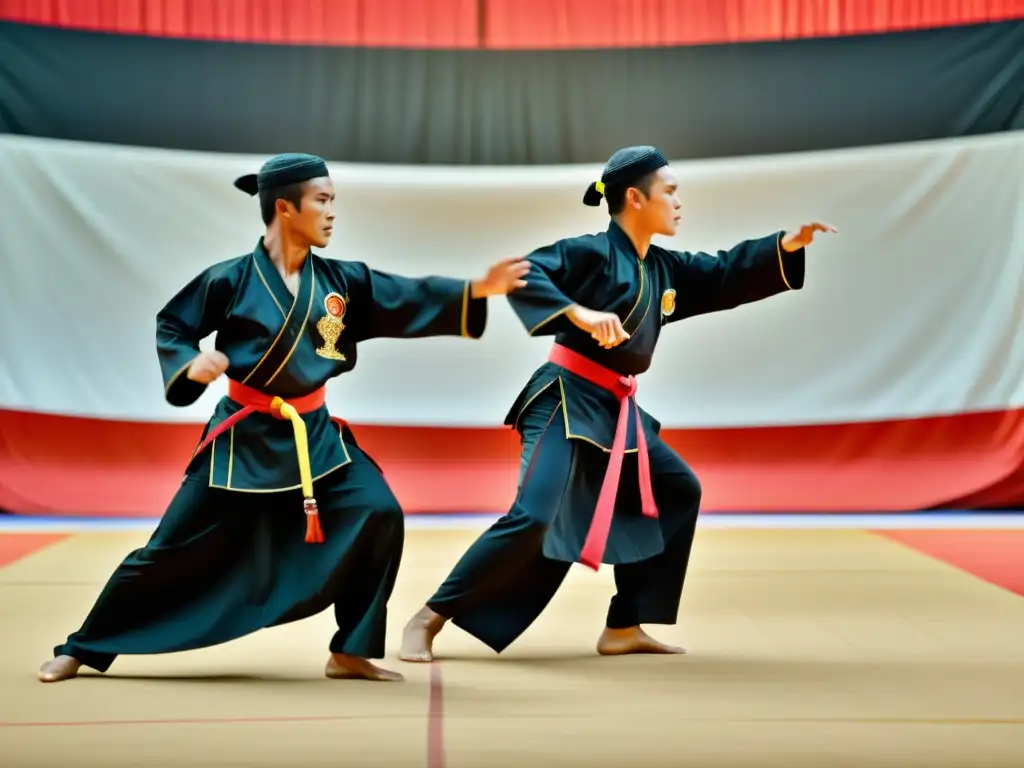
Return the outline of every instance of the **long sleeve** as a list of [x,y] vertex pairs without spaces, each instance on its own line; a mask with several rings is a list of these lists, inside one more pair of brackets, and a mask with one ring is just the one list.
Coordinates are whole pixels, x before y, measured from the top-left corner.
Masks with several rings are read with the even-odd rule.
[[585,251],[581,249],[570,249],[568,242],[564,240],[536,250],[527,257],[529,271],[524,278],[527,285],[508,294],[508,299],[516,315],[531,336],[554,335],[575,327],[565,315],[576,303],[567,293],[579,288],[583,281]]
[[471,281],[435,276],[412,278],[374,270],[361,263],[350,263],[350,321],[356,341],[378,338],[401,338],[406,339],[443,336],[458,336],[477,339],[483,335],[487,321],[487,298],[471,298]]
[[781,239],[784,233],[780,231],[764,238],[745,241],[726,251],[718,251],[717,257],[707,253],[665,251],[669,255],[671,288],[675,291],[674,307],[663,298],[662,312],[666,322],[673,322],[688,317],[730,309],[803,287],[805,275],[805,249],[790,253],[781,248]]
[[187,379],[186,373],[191,363],[200,352],[199,342],[218,329],[233,295],[233,287],[225,265],[221,264],[207,269],[182,288],[159,312],[156,319],[156,346],[165,388],[165,400],[174,406],[186,406],[196,401],[205,391],[206,385]]

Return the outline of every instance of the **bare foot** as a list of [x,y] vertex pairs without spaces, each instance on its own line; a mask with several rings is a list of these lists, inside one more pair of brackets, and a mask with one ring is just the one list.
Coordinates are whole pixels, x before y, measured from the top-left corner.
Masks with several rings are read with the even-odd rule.
[[38,675],[40,681],[45,682],[57,682],[77,677],[78,671],[81,665],[79,661],[70,656],[62,655],[48,661],[43,664],[40,669]]
[[392,681],[399,682],[404,681],[404,677],[399,673],[378,667],[363,658],[344,654],[331,654],[325,668],[325,676],[331,679],[363,679],[375,681]]
[[432,651],[432,643],[434,639],[446,623],[446,619],[425,606],[414,615],[404,628],[402,642],[398,658],[407,662],[432,662],[434,658]]
[[686,654],[685,648],[663,644],[648,635],[638,626],[625,629],[614,629],[606,628],[599,639],[597,645],[598,653],[602,655],[652,654]]

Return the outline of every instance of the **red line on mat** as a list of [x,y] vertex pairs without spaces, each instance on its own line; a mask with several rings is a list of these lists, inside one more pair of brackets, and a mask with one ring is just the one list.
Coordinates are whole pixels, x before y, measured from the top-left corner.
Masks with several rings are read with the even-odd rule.
[[428,711],[428,732],[427,755],[428,768],[445,768],[444,731],[443,688],[443,680],[439,662],[434,661],[430,666],[430,693]]

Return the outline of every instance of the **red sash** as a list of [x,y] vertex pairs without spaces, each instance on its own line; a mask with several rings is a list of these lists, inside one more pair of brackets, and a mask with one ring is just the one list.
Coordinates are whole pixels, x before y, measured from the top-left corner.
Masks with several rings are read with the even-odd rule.
[[646,437],[641,424],[639,408],[635,399],[637,384],[635,376],[622,376],[559,344],[554,344],[549,357],[549,361],[615,395],[620,401],[618,420],[608,464],[590,528],[581,551],[580,563],[596,571],[602,562],[611,525],[624,455],[628,426],[629,408],[631,403],[636,416],[636,435],[640,491],[643,515],[652,518],[659,516],[653,493]]
[[212,428],[195,452],[197,456],[217,438],[246,417],[256,412],[273,415],[279,418],[283,418],[280,413],[280,403],[287,402],[300,414],[314,411],[324,406],[326,390],[324,386],[308,395],[283,401],[275,396],[268,395],[231,379],[228,379],[227,397],[244,407]]
[[228,379],[228,397],[243,407],[210,430],[193,455],[197,455],[207,448],[215,439],[253,413],[270,414],[278,418],[291,420],[295,435],[304,497],[304,509],[307,519],[306,543],[323,543],[323,532],[319,520],[317,503],[313,497],[313,489],[305,427],[300,418],[300,414],[316,411],[325,405],[325,387],[321,388],[307,395],[286,401],[277,396],[269,395],[233,380]]

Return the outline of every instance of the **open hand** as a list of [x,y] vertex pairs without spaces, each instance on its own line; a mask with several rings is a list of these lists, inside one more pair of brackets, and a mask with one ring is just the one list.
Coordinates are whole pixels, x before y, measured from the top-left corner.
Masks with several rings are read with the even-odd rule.
[[519,288],[525,287],[527,283],[523,278],[529,270],[530,265],[523,257],[513,257],[501,261],[491,266],[484,278],[474,281],[471,286],[471,294],[474,299],[497,295],[505,295]]
[[214,350],[200,353],[192,362],[187,373],[188,379],[203,384],[209,384],[221,376],[229,368],[229,360],[223,353]]
[[610,349],[628,340],[630,336],[624,330],[618,315],[614,313],[601,312],[577,306],[568,312],[569,319],[578,327],[587,332],[605,349]]
[[793,252],[805,247],[812,242],[815,232],[827,232],[834,233],[838,231],[835,227],[824,223],[814,222],[816,223],[805,224],[794,230],[787,231],[784,235],[781,241],[781,247],[788,252]]

